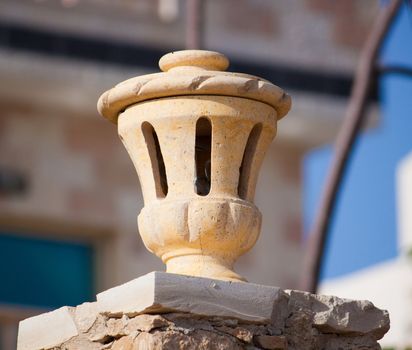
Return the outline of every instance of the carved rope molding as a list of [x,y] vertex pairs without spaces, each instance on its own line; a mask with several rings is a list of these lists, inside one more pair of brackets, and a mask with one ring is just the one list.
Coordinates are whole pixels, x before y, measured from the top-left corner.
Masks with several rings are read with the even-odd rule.
[[244,74],[214,71],[201,71],[194,69],[183,70],[176,68],[174,72],[160,73],[151,74],[130,79],[119,84],[113,88],[105,92],[100,98],[97,105],[99,113],[114,123],[117,123],[118,115],[130,105],[148,100],[157,98],[187,95],[217,95],[224,96],[241,97],[259,101],[270,105],[276,110],[277,114],[278,120],[285,116],[291,107],[291,100],[290,96],[277,86],[271,83],[259,78]]

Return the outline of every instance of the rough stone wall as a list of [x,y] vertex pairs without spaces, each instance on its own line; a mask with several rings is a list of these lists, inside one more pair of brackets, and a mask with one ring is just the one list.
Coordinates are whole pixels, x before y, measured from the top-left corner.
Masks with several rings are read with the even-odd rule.
[[96,303],[87,303],[68,310],[77,328],[77,335],[59,344],[55,344],[49,348],[63,350],[86,349],[111,349],[116,350],[151,349],[249,349],[330,350],[356,350],[381,349],[377,341],[389,330],[389,317],[387,312],[376,308],[369,301],[354,301],[325,296],[318,296],[303,292],[287,291],[288,301],[282,308],[278,308],[271,324],[255,324],[233,319],[206,317],[185,313],[169,313],[152,315],[146,314],[136,315],[118,315],[114,317],[98,314],[96,310]]

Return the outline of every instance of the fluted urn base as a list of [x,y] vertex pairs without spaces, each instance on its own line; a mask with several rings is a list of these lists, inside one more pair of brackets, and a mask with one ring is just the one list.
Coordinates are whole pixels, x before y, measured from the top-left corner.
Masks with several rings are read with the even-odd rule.
[[257,208],[251,203],[240,199],[208,198],[194,198],[185,200],[165,200],[156,202],[144,207],[138,218],[139,231],[147,248],[162,259],[167,266],[167,272],[186,275],[236,281],[245,281],[245,279],[237,274],[232,269],[234,263],[238,257],[252,248],[258,238],[261,222],[261,215]]

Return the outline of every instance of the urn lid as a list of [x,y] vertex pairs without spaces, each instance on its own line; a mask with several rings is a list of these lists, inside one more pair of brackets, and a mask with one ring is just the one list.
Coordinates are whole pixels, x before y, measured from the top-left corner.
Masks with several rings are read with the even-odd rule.
[[241,97],[263,102],[272,106],[277,112],[278,120],[286,115],[291,105],[291,99],[282,89],[266,80],[252,75],[239,73],[225,72],[230,63],[225,56],[217,52],[200,50],[183,50],[169,53],[163,56],[158,63],[162,72],[135,77],[118,84],[113,88],[103,93],[99,99],[97,107],[100,114],[111,121],[117,123],[118,115],[130,105],[152,99],[186,95],[213,95]]

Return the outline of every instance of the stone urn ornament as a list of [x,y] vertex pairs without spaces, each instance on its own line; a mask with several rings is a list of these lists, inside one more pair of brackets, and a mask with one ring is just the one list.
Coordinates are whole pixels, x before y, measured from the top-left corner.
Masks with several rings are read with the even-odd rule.
[[186,50],[168,53],[160,59],[159,65],[162,72],[140,76],[124,81],[104,93],[99,99],[98,108],[101,115],[118,125],[118,132],[133,162],[139,176],[145,204],[137,218],[140,234],[147,249],[158,256],[167,265],[167,272],[224,280],[246,281],[232,270],[235,260],[254,246],[261,230],[261,214],[253,202],[258,173],[266,151],[275,136],[278,120],[286,115],[291,105],[291,99],[283,90],[264,79],[246,74],[226,72],[230,62],[225,56],[217,52],[196,50]]

